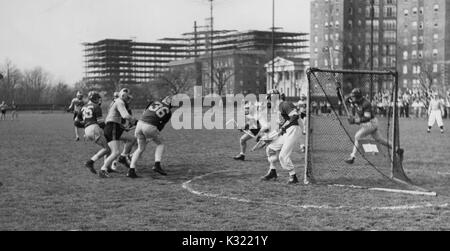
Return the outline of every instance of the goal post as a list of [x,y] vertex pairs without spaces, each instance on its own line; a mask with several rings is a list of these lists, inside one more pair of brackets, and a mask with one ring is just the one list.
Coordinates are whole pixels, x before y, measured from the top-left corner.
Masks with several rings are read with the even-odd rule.
[[[325,69],[310,68],[307,72],[308,84],[308,98],[305,163],[304,183],[345,186],[352,186],[393,190],[403,189],[426,192],[426,190],[414,185],[406,174],[403,168],[403,154],[400,143],[398,100],[399,96],[398,73],[394,71],[331,70]],[[367,101],[371,103],[374,117],[370,122],[359,125],[349,123],[349,117],[354,116],[358,108],[348,103],[347,99],[354,88],[359,88]],[[354,163],[350,164],[346,162],[356,152],[356,159]]]

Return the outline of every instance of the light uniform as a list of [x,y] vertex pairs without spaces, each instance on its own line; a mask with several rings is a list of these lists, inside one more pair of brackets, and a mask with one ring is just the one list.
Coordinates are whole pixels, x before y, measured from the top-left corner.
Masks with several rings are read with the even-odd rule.
[[249,113],[245,115],[246,130],[248,128],[249,131],[255,136],[257,136],[261,130],[261,125],[259,119],[260,121],[260,115],[258,109],[256,105],[248,104],[246,104],[244,108]]
[[135,132],[135,138],[142,140],[151,140],[158,145],[163,144],[163,140],[160,133],[164,128],[166,124],[170,121],[172,114],[169,106],[158,101],[150,104],[144,112],[141,117],[137,125]]
[[74,98],[71,103],[71,108],[73,108],[74,115],[74,119],[75,121],[78,115],[81,111],[81,110],[85,104],[83,100],[82,99]]
[[[279,152],[279,160],[281,165],[283,169],[290,171],[294,170],[294,165],[291,159],[291,155],[294,150],[299,144],[302,131],[299,125],[298,121],[296,121],[287,129],[285,134],[281,136],[270,144],[267,148],[267,153],[269,158],[269,162],[273,163],[274,153]],[[279,107],[281,121],[289,121],[291,116],[298,114],[297,109],[295,105],[289,102],[282,102]]]
[[107,149],[106,137],[105,139],[104,133],[100,126],[99,127],[98,119],[102,117],[102,112],[101,107],[97,104],[89,102],[86,106],[82,108],[81,112],[85,126],[85,138]]
[[116,99],[111,105],[107,116],[105,121],[106,125],[104,130],[106,139],[108,143],[112,141],[117,141],[121,139],[122,135],[125,130],[122,124],[122,117],[128,117],[129,113],[126,106],[124,101],[121,99]]
[[439,127],[443,127],[444,125],[442,117],[443,116],[442,112],[444,108],[444,104],[439,100],[433,99],[430,102],[430,108],[431,112],[430,114],[428,123],[429,127],[432,127],[437,121],[437,123]]

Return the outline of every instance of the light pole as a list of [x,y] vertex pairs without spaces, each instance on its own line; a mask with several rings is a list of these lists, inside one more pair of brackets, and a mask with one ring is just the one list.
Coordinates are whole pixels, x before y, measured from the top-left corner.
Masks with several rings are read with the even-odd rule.
[[214,64],[213,66],[214,60],[214,37],[213,39],[214,34],[214,30],[213,11],[213,1],[215,0],[209,0],[210,2],[210,27],[211,31],[210,36],[210,60],[210,76],[211,88],[210,86],[211,94],[215,93],[214,92]]

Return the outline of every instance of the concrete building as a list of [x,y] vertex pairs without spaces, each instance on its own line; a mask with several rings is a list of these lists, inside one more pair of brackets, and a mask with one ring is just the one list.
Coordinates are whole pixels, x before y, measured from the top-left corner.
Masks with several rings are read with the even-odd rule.
[[[209,54],[205,54],[197,58],[175,61],[168,64],[170,71],[181,71],[189,74],[191,79],[189,82],[197,87],[192,88],[193,92],[191,94],[195,96],[206,95],[213,93],[218,94],[223,96],[229,94],[247,94],[252,93],[257,95],[266,92],[266,77],[264,64],[268,59],[267,53],[263,51],[253,51],[232,50],[228,51],[220,51],[215,53],[214,60],[214,84],[211,86],[211,76],[210,58]],[[202,93],[198,92],[202,89]]]
[[[293,58],[295,59],[278,57],[271,61],[265,65],[266,71],[266,90],[269,91],[275,89],[279,90],[282,93],[286,94],[287,97],[298,97],[302,94],[307,94],[308,84],[306,74],[306,70],[309,66],[309,63],[307,59],[303,59]],[[275,76],[273,77],[273,68],[275,71]]]
[[[317,13],[311,17],[311,66],[324,68],[389,70],[394,69],[399,72],[399,87],[404,88],[418,88],[431,87],[445,90],[448,80],[450,53],[446,40],[450,38],[449,26],[450,14],[450,3],[444,0],[371,0],[363,1],[341,0],[313,0],[311,7],[312,13]],[[392,83],[388,80],[376,79],[373,91],[377,92],[381,89],[389,89]],[[346,83],[347,88],[356,83]],[[328,48],[332,48],[331,54]]]

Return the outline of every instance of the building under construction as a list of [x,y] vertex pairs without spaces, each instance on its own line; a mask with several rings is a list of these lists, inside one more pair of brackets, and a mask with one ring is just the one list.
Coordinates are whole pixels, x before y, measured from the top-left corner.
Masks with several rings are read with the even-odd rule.
[[239,32],[231,30],[204,31],[198,31],[196,26],[195,32],[183,34],[181,38],[165,38],[156,43],[141,43],[130,40],[107,39],[92,43],[84,43],[85,71],[85,81],[98,83],[111,82],[118,84],[130,84],[147,83],[158,78],[167,71],[169,62],[190,58],[195,58],[213,52],[228,51],[264,51],[270,60],[274,51],[276,56],[298,57],[303,58],[308,57],[308,33],[275,32],[273,37],[271,31],[251,31]]
[[93,43],[84,43],[85,71],[85,81],[98,83],[107,82],[112,82],[120,84],[130,84],[145,83],[158,78],[162,74],[167,71],[167,64],[172,61],[186,58],[188,55],[185,48],[185,44],[179,43],[170,43],[166,42],[160,43],[141,43],[129,40],[106,39]]

